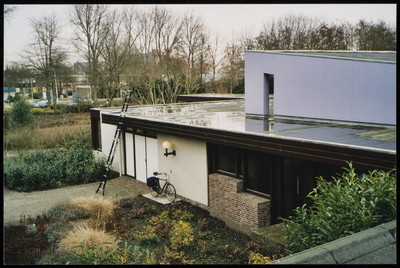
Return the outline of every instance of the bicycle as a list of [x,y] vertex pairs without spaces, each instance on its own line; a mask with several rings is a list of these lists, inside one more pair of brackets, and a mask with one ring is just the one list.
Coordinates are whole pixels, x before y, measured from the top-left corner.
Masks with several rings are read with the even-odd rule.
[[[176,192],[175,188],[170,182],[170,175],[173,171],[171,169],[169,173],[152,172],[154,176],[147,178],[147,185],[153,189],[151,193],[153,197],[156,197],[165,192],[165,193],[167,197],[170,202],[174,202],[176,199]],[[160,184],[160,180],[166,181],[165,182],[162,188],[161,188]],[[163,179],[158,177],[155,177],[159,175],[163,175],[167,178]]]

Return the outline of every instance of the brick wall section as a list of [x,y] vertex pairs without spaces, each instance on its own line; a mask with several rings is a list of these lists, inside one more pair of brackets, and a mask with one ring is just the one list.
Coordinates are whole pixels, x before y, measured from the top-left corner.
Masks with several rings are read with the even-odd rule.
[[192,200],[182,196],[180,196],[177,192],[176,197],[194,206],[200,207],[201,208],[207,211],[210,211],[209,206],[202,204],[198,202]]
[[[260,253],[264,255],[275,255],[279,258],[291,254],[291,253],[287,248],[286,243],[283,239],[285,233],[287,232],[282,232],[282,229],[285,230],[285,228],[282,223],[252,231],[250,237],[252,241],[260,245],[261,244]],[[264,231],[269,229],[269,231],[267,232]]]
[[270,225],[270,200],[248,193],[243,192],[243,181],[220,174],[211,174],[209,177],[209,207],[210,215],[224,221],[227,226],[236,230],[250,235],[252,230]]

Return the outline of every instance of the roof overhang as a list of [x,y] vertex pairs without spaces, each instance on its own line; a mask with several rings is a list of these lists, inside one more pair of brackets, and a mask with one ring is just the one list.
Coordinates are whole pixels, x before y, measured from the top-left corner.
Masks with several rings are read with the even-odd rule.
[[[352,161],[354,167],[358,169],[365,170],[379,169],[388,171],[394,168],[396,164],[396,152],[392,150],[388,150],[323,142],[314,141],[284,137],[277,137],[262,135],[255,133],[246,133],[188,125],[131,117],[126,117],[124,123],[125,127],[131,127],[131,128],[194,139],[212,143],[220,144],[269,153],[284,156],[326,163],[339,166],[346,166],[345,161]],[[119,120],[119,115],[102,113],[102,123],[117,125]],[[100,110],[91,110],[91,114],[93,118],[99,118]]]

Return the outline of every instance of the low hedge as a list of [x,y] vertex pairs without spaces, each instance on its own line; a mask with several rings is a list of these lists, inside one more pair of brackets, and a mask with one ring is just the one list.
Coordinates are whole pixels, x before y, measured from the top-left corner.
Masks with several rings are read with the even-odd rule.
[[90,112],[90,109],[96,107],[94,104],[88,103],[76,103],[78,104],[68,105],[58,105],[58,110],[59,112],[64,114],[67,113],[81,113]]
[[74,141],[69,148],[60,148],[52,150],[28,152],[21,154],[17,157],[4,160],[4,170],[6,186],[10,189],[21,191],[29,191],[51,189],[67,186],[93,182],[101,180],[106,170],[104,158],[95,159],[91,149],[86,146],[82,141]]

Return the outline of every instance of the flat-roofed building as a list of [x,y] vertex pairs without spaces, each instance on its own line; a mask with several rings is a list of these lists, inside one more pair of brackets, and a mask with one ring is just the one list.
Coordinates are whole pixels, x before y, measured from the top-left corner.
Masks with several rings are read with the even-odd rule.
[[[288,106],[283,100],[289,93],[289,103],[294,106],[301,104],[303,99],[293,100],[297,93],[290,94],[300,88],[307,88],[306,81],[311,81],[308,87],[313,88],[317,97],[315,101],[328,101],[320,92],[324,89],[307,78],[301,82],[301,87],[292,87],[290,82],[285,82],[285,89],[281,90],[282,82],[281,73],[291,69],[301,77],[305,76],[302,65],[303,58],[322,59],[325,65],[336,64],[337,57],[323,55],[330,52],[313,52],[319,55],[295,56],[299,53],[250,51],[246,53],[246,78],[245,99],[240,96],[215,96],[220,100],[210,101],[210,95],[198,96],[198,102],[190,96],[182,97],[193,102],[159,105],[134,106],[129,108],[124,123],[122,138],[114,159],[114,170],[143,184],[154,171],[173,171],[171,179],[180,197],[209,211],[214,216],[225,221],[228,226],[247,233],[254,229],[278,223],[278,216],[287,218],[296,207],[308,202],[306,196],[316,185],[316,176],[322,176],[327,179],[338,173],[342,173],[347,161],[351,161],[359,173],[374,169],[389,170],[396,166],[396,125],[390,121],[396,114],[387,114],[381,121],[361,120],[337,110],[347,118],[333,117],[336,113],[320,111],[306,97],[302,105],[309,105],[308,109]],[[91,110],[93,148],[108,154],[119,118],[121,107],[111,108],[96,108]],[[169,141],[176,155],[164,156],[163,141]],[[266,69],[269,64],[276,66],[278,60],[291,65],[286,68]],[[268,61],[261,64],[259,55],[274,56],[274,62]],[[354,60],[353,64],[364,63],[369,66],[371,60]],[[331,78],[328,84],[337,81],[342,84],[340,76],[336,79]],[[360,97],[363,102],[363,95],[353,94],[353,101]],[[381,91],[391,95],[394,89],[385,89]],[[352,85],[352,90],[362,90],[358,85]],[[341,102],[341,98],[331,98],[331,102]],[[265,75],[273,75],[274,79],[266,80]],[[247,79],[256,79],[260,84],[253,83]],[[296,117],[296,111],[305,111]],[[265,90],[272,86],[274,91]],[[387,81],[394,79],[388,76]],[[288,76],[288,80],[296,78]],[[314,76],[308,73],[310,79]],[[360,80],[351,80],[355,83]]]

